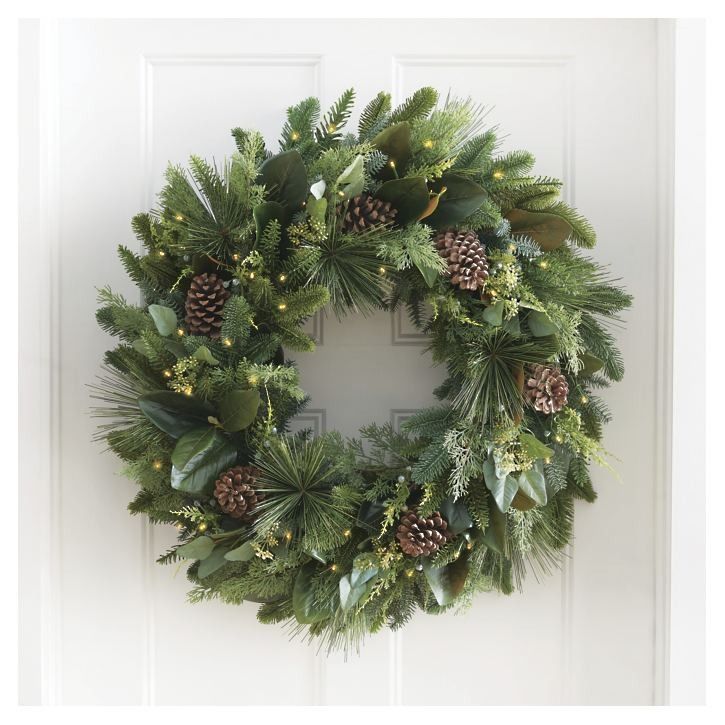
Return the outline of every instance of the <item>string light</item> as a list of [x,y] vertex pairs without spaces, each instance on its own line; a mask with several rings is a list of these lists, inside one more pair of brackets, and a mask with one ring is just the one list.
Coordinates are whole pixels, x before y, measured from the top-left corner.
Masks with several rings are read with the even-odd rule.
[[249,279],[253,279],[255,278],[255,274],[254,272],[250,272],[249,275]]
[[333,572],[336,572],[338,568],[339,567],[335,564],[333,564],[330,566],[330,570]]
[[429,149],[433,148],[434,143],[432,139],[426,139],[423,143],[424,148]]
[[173,374],[171,370],[170,370],[167,369],[163,371],[163,376],[166,378],[171,378]]
[[539,267],[542,269],[547,269],[548,267],[548,262],[544,260],[543,260],[539,262]]
[[580,400],[582,404],[586,404],[588,401],[588,400],[587,396],[583,395],[582,395]]
[[414,576],[415,572],[413,569],[411,569],[406,571],[406,576],[409,577],[409,578]]
[[348,529],[344,531],[343,534],[345,538],[349,538],[350,537],[352,533],[350,529]]
[[177,335],[181,337],[182,336],[184,336],[185,332],[182,328],[178,328],[177,331]]
[[547,458],[545,459],[544,460],[545,464],[547,464],[547,465],[551,463],[551,458]]
[[289,542],[290,541],[292,540],[292,532],[290,531],[286,531],[284,535],[285,540]]
[[337,193],[339,197],[343,198],[345,195],[344,191],[339,190]]
[[563,439],[562,436],[557,434],[555,437],[555,442],[560,444],[563,443]]
[[287,307],[286,303],[281,303],[277,305],[278,309],[278,310],[283,311],[287,309]]
[[286,275],[284,274],[280,274],[278,278],[280,283],[284,283],[286,280]]
[[256,385],[258,381],[258,377],[255,375],[250,375],[248,378],[250,385]]
[[175,528],[180,531],[184,528],[184,526],[181,522],[178,522],[175,524]]
[[163,250],[159,250],[158,252],[158,256],[161,257],[165,257],[165,252]]
[[200,522],[197,528],[197,531],[202,532],[206,531],[208,527],[207,523],[202,521],[203,522]]
[[498,180],[502,179],[505,175],[503,171],[501,170],[497,170],[493,172],[493,177]]
[[232,259],[233,261],[238,262],[240,259],[240,255],[236,253],[232,255]]
[[336,124],[332,123],[328,125],[327,128],[328,133],[334,133],[337,129],[337,128]]
[[473,546],[472,542],[468,542],[466,545],[466,549],[469,550],[470,550],[474,547]]
[[508,247],[508,251],[513,254],[516,250],[516,246],[514,244],[510,244]]
[[188,386],[183,389],[183,393],[187,396],[191,396],[193,393],[193,388],[190,386]]
[[152,463],[152,465],[153,469],[158,471],[162,469],[162,462],[158,460],[157,460]]
[[296,141],[300,139],[300,133],[297,131],[292,131],[290,137],[292,141]]
[[175,214],[175,220],[179,221],[183,221],[184,219],[184,218],[181,214],[177,214],[176,216]]
[[385,275],[386,274],[386,270],[385,268],[381,266],[379,269],[379,272],[381,275]]
[[394,160],[391,159],[388,163],[389,167],[393,169],[395,169],[396,165]]
[[232,345],[232,340],[229,338],[224,338],[223,341],[223,345],[227,347],[231,347]]

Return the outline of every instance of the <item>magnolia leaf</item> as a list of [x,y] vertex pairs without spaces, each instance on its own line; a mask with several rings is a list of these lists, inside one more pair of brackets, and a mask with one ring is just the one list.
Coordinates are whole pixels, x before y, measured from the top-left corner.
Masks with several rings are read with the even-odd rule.
[[171,484],[174,489],[196,494],[203,493],[209,490],[219,472],[231,466],[236,460],[236,449],[226,437],[213,428],[200,428],[189,432],[179,439],[171,457],[172,464]]
[[213,408],[207,403],[196,398],[169,391],[157,391],[141,396],[138,400],[139,407],[144,415],[161,430],[175,438],[179,438],[192,430],[204,425],[208,421],[208,417],[214,413]]
[[505,541],[507,526],[507,518],[505,513],[501,512],[497,506],[489,506],[489,522],[487,527],[481,540],[485,545],[505,557],[506,545]]
[[519,436],[519,442],[524,453],[529,457],[533,459],[547,459],[552,457],[553,451],[531,434],[522,432]]
[[210,351],[207,347],[202,345],[195,350],[192,357],[205,363],[214,366],[219,364],[219,361],[212,355]]
[[363,529],[376,531],[380,520],[384,511],[384,505],[377,501],[372,502],[364,501],[361,505],[357,516],[356,525]]
[[545,312],[533,310],[528,313],[527,322],[532,334],[537,337],[545,337],[556,333],[557,329]]
[[322,199],[325,193],[326,189],[326,183],[324,179],[320,179],[320,180],[310,186],[310,191],[313,197],[317,200]]
[[358,155],[353,161],[340,175],[336,181],[336,185],[343,194],[343,199],[349,199],[360,194],[364,186],[364,164],[362,155]]
[[318,551],[314,549],[310,549],[305,551],[304,553],[308,554],[310,557],[323,564],[327,564],[327,558],[323,554]]
[[469,567],[465,553],[455,561],[443,567],[434,567],[428,558],[422,558],[423,570],[430,588],[440,606],[448,605],[461,593],[464,587]]
[[488,489],[490,490],[497,505],[500,510],[505,513],[508,509],[515,494],[519,487],[518,481],[510,475],[501,476],[497,475],[496,467],[490,457],[484,463],[483,468],[484,480]]
[[135,351],[144,356],[148,358],[148,351],[145,342],[140,338],[132,342],[132,346]]
[[416,259],[414,262],[421,275],[428,286],[432,288],[441,275],[441,271],[440,268],[427,266],[423,264]]
[[604,362],[599,358],[589,353],[584,352],[579,358],[582,364],[582,367],[579,374],[583,376],[588,376],[593,374],[599,370],[604,366]]
[[301,156],[298,151],[293,149],[279,154],[268,159],[261,165],[258,183],[264,184],[272,200],[278,202],[287,210],[296,211],[302,208],[308,192],[307,171]]
[[544,475],[534,467],[521,473],[518,479],[518,485],[520,490],[527,496],[542,506],[546,505],[547,499],[546,483]]
[[402,173],[411,155],[410,140],[410,125],[405,121],[390,126],[383,130],[372,140],[372,144],[389,158],[389,162],[384,166],[379,175],[382,179],[397,178],[396,171]]
[[332,613],[329,607],[322,607],[315,602],[314,591],[312,584],[312,579],[316,570],[316,563],[310,563],[301,568],[296,578],[293,590],[292,599],[292,604],[295,617],[300,624],[311,624],[320,621],[329,617]]
[[202,579],[216,571],[229,561],[225,558],[228,552],[226,547],[217,547],[213,552],[200,563],[197,572],[198,577]]
[[160,335],[166,337],[172,334],[177,328],[177,317],[175,312],[171,308],[160,305],[153,304],[149,306],[148,310],[153,320]]
[[401,179],[393,179],[384,183],[375,193],[375,197],[381,201],[388,202],[397,210],[395,221],[397,225],[403,226],[417,220],[420,215],[426,208],[429,202],[429,194],[424,177],[411,177]]
[[433,214],[436,210],[438,206],[442,193],[446,193],[443,191],[436,194],[431,194],[429,199],[428,204],[422,213],[418,216],[417,220],[420,221],[428,217]]
[[188,356],[188,352],[182,343],[175,339],[164,339],[163,342],[166,349],[170,352],[178,359]]
[[531,498],[525,494],[519,489],[511,502],[511,507],[520,511],[527,511],[536,507],[537,503]]
[[487,197],[486,190],[467,176],[450,173],[445,173],[435,186],[433,190],[441,192],[445,186],[445,192],[441,196],[437,208],[427,219],[426,223],[435,228],[439,228],[457,223],[475,212],[483,204]]
[[534,239],[545,253],[561,246],[570,236],[573,230],[570,224],[561,217],[543,212],[532,212],[515,208],[506,213],[506,217],[510,223],[512,233],[525,234]]
[[321,223],[324,223],[328,205],[327,198],[316,199],[313,195],[310,195],[307,200],[306,206],[306,210],[310,218],[311,218]]
[[204,560],[210,555],[215,546],[215,542],[208,536],[201,536],[177,548],[175,552],[180,558],[189,559]]
[[501,326],[503,321],[504,303],[501,299],[493,304],[485,308],[482,314],[482,318],[490,325],[496,327]]
[[448,525],[448,529],[453,535],[457,535],[472,527],[473,523],[466,506],[461,499],[454,500],[452,496],[448,496],[441,504],[439,510],[442,516],[446,521]]
[[226,552],[223,556],[229,561],[238,561],[245,562],[251,560],[255,554],[254,548],[252,546],[251,542],[245,542],[240,546],[231,550]]
[[370,591],[371,587],[378,572],[378,568],[374,567],[361,569],[357,569],[353,560],[353,568],[351,572],[341,578],[339,584],[340,604],[343,610],[347,611],[359,601],[365,595]]
[[266,201],[254,207],[253,214],[256,230],[256,242],[259,243],[267,227],[271,221],[275,220],[279,222],[280,228],[284,228],[284,223],[287,217],[287,213],[282,205],[275,201]]
[[519,337],[521,333],[520,323],[517,315],[508,320],[505,321],[503,325],[503,329],[507,332],[514,337]]
[[254,389],[232,391],[219,403],[220,418],[223,428],[230,432],[236,432],[247,428],[255,419],[261,400],[259,391]]

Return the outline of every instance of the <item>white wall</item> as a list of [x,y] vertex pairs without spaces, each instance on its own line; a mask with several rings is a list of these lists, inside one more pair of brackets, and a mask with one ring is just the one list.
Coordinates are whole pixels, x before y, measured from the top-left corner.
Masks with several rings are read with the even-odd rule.
[[[662,463],[667,429],[660,402],[669,398],[660,355],[668,355],[668,317],[660,312],[668,296],[668,236],[658,221],[666,211],[656,162],[663,135],[658,71],[665,60],[655,21],[231,21],[63,21],[57,26],[24,25],[24,188],[41,188],[40,207],[22,210],[28,322],[21,345],[27,355],[41,343],[42,359],[22,370],[22,480],[34,482],[21,490],[23,620],[22,699],[28,703],[289,704],[646,704],[665,701],[667,470]],[[119,463],[90,443],[93,428],[86,389],[109,342],[93,323],[94,287],[109,283],[123,293],[136,294],[113,257],[117,242],[133,243],[128,221],[135,212],[152,205],[167,160],[182,161],[192,152],[219,159],[232,151],[231,126],[258,126],[272,143],[278,133],[286,106],[311,93],[329,103],[350,84],[364,101],[380,89],[390,89],[398,101],[421,84],[472,97],[492,107],[489,119],[506,133],[505,149],[525,147],[537,154],[537,171],[564,179],[566,199],[581,208],[600,232],[596,258],[608,262],[636,297],[625,329],[616,330],[629,371],[624,382],[605,393],[616,418],[605,439],[622,480],[596,471],[597,505],[578,505],[574,547],[563,571],[542,582],[528,580],[523,596],[481,595],[466,616],[418,617],[401,633],[374,636],[359,659],[324,658],[278,629],[255,623],[253,606],[186,605],[184,576],[154,565],[153,559],[173,538],[171,530],[153,530],[124,512],[135,487],[118,476]],[[313,423],[351,433],[368,420],[389,420],[426,404],[438,372],[430,369],[405,323],[382,315],[372,320],[315,321],[323,343],[314,357],[298,356],[304,385],[312,396]],[[232,680],[245,674],[250,662],[276,676],[256,679],[251,690],[218,685],[219,671]],[[447,654],[435,669],[435,683],[416,674],[435,641]],[[193,669],[193,687],[181,674]]]

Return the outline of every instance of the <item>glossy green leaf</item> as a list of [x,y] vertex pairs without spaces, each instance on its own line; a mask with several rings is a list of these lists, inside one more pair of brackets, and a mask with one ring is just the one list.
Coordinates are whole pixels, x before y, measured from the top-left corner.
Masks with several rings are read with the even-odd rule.
[[142,339],[138,339],[132,342],[132,346],[135,351],[148,358],[148,351],[145,343]]
[[255,554],[254,548],[252,546],[251,542],[245,542],[240,546],[224,553],[225,558],[229,561],[238,561],[245,562],[251,560]]
[[545,312],[533,310],[528,313],[527,321],[532,334],[537,337],[543,337],[556,334],[557,329]]
[[415,265],[426,283],[429,287],[433,287],[436,282],[441,276],[441,269],[427,266],[420,263],[416,260],[414,260]]
[[427,557],[422,560],[424,573],[429,586],[439,605],[443,606],[451,603],[463,591],[469,568],[465,553],[455,561],[443,567],[434,567]]
[[490,325],[496,327],[501,326],[503,321],[504,303],[501,299],[493,304],[485,308],[482,314],[482,318]]
[[395,221],[397,225],[402,226],[415,222],[423,211],[427,208],[429,201],[429,194],[426,182],[423,177],[410,177],[399,179],[393,179],[384,183],[375,193],[376,198],[389,203],[397,210]]
[[518,482],[513,476],[509,475],[498,477],[495,465],[491,458],[487,458],[483,466],[484,480],[488,489],[490,490],[499,509],[503,512],[507,511],[515,494],[519,486]]
[[293,590],[292,601],[293,611],[298,622],[302,624],[311,624],[327,618],[332,614],[329,606],[320,606],[315,602],[312,581],[317,565],[311,562],[301,568],[296,578]]
[[540,441],[534,436],[528,433],[521,433],[519,436],[519,442],[523,451],[532,459],[546,459],[551,458],[553,454],[553,450]]
[[259,243],[267,227],[271,221],[275,220],[279,222],[281,227],[284,227],[285,220],[287,219],[287,213],[284,207],[279,202],[273,201],[266,201],[254,207],[253,212],[253,217],[255,222],[256,234],[256,242]]
[[506,549],[505,542],[507,526],[507,518],[505,513],[501,512],[497,506],[489,506],[489,523],[481,540],[487,546],[491,549],[504,556]]
[[188,356],[188,352],[182,343],[175,339],[164,339],[163,342],[166,349],[170,352],[178,359]]
[[138,400],[139,407],[145,416],[162,431],[175,438],[179,438],[189,432],[202,426],[208,422],[208,417],[214,414],[214,409],[207,403],[196,398],[171,391],[157,391],[141,396]]
[[234,464],[236,460],[236,449],[227,438],[215,429],[206,427],[191,431],[179,439],[171,457],[172,464],[171,485],[175,489],[194,494],[209,492],[218,473]]
[[[395,164],[398,174],[403,173],[411,154],[410,139],[410,126],[408,122],[402,122],[388,127],[382,131],[373,139],[372,144],[383,153]],[[387,163],[379,174],[380,178],[385,179],[396,178],[396,173]]]
[[483,204],[487,197],[487,193],[484,188],[466,176],[450,173],[446,173],[434,186],[434,191],[441,191],[444,186],[445,191],[441,196],[436,210],[424,222],[434,228],[438,228],[456,224],[472,214]]
[[261,401],[259,391],[254,389],[232,391],[224,398],[219,405],[221,423],[226,431],[235,432],[245,429],[253,422],[257,414]]
[[364,186],[364,161],[362,155],[358,155],[353,161],[339,176],[335,184],[343,194],[343,199],[349,199],[360,194],[363,190]]
[[218,365],[219,361],[212,355],[210,351],[207,347],[202,345],[195,350],[192,356],[193,358],[201,361],[207,364],[214,366]]
[[340,604],[343,610],[347,611],[360,601],[369,591],[378,573],[378,567],[357,569],[353,560],[353,568],[351,572],[340,579],[339,586]]
[[189,559],[204,560],[211,554],[215,546],[215,542],[208,536],[201,536],[177,548],[176,553],[180,558]]
[[229,562],[224,556],[228,553],[225,547],[216,547],[213,552],[200,563],[197,572],[198,577],[202,579],[216,571]]
[[559,216],[542,212],[533,212],[520,209],[513,209],[505,215],[511,225],[511,232],[518,234],[525,234],[534,239],[545,252],[551,251],[561,246],[570,236],[573,230],[570,224]]
[[161,305],[153,304],[149,306],[148,310],[153,320],[160,335],[166,337],[172,334],[177,328],[177,316],[173,309]]
[[278,202],[289,211],[296,211],[301,209],[308,193],[307,171],[301,156],[297,150],[290,150],[272,157],[263,163],[260,169],[258,183],[264,184],[271,199]]
[[328,202],[326,198],[317,199],[311,195],[307,199],[306,210],[311,218],[321,223],[324,223],[328,206]]
[[473,522],[465,505],[462,499],[454,500],[452,496],[448,496],[441,504],[439,511],[448,524],[448,530],[455,535],[459,534],[473,526]]
[[372,530],[377,530],[378,525],[383,514],[384,509],[384,505],[377,501],[372,502],[366,501],[361,504],[358,514],[356,523],[359,527],[369,531]]
[[584,352],[580,357],[580,361],[582,362],[582,368],[579,373],[584,376],[592,375],[598,371],[604,366],[604,362],[599,358],[589,353]]
[[543,473],[535,468],[520,473],[518,480],[518,487],[524,494],[543,507],[547,502],[546,482]]

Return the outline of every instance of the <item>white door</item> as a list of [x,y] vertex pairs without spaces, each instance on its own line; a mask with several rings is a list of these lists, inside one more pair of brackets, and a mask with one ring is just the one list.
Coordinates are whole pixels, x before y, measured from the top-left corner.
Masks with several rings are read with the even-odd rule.
[[[41,158],[26,150],[26,161],[36,162],[45,201],[40,219],[25,219],[49,244],[50,283],[26,273],[35,307],[47,305],[45,337],[53,373],[48,385],[50,426],[35,433],[50,446],[48,457],[25,444],[25,467],[40,473],[23,493],[24,561],[52,554],[39,579],[25,577],[24,700],[77,704],[649,704],[663,699],[662,547],[666,490],[658,457],[658,300],[664,282],[657,268],[657,26],[655,21],[456,20],[438,21],[209,21],[64,21],[48,28],[25,24],[26,80],[39,81],[40,94],[27,93],[23,114],[42,137]],[[109,340],[94,324],[95,287],[107,284],[129,296],[137,293],[114,258],[117,243],[133,244],[130,216],[153,205],[167,161],[183,163],[192,152],[219,160],[233,151],[232,126],[259,127],[274,148],[286,107],[310,94],[329,104],[347,87],[355,86],[361,104],[384,88],[398,101],[422,84],[490,105],[489,123],[501,125],[505,149],[527,148],[537,155],[537,172],[564,179],[565,199],[580,208],[599,230],[596,258],[609,262],[635,297],[635,305],[618,335],[628,370],[624,382],[604,394],[616,417],[604,439],[622,479],[596,471],[597,504],[578,504],[573,554],[561,573],[538,583],[531,576],[522,595],[481,595],[465,616],[418,617],[399,634],[382,633],[370,639],[360,658],[326,657],[277,628],[256,623],[254,605],[187,604],[185,575],[153,561],[174,539],[173,530],[152,529],[124,511],[135,487],[119,475],[120,464],[91,441],[94,426],[86,384],[92,381]],[[428,402],[441,372],[430,368],[419,338],[403,316],[380,315],[371,319],[314,319],[313,328],[321,344],[315,356],[298,355],[303,384],[313,399],[301,425],[353,434],[365,422],[399,421]],[[48,530],[33,538],[34,516],[46,521]],[[26,415],[32,418],[34,398],[26,398]]]

